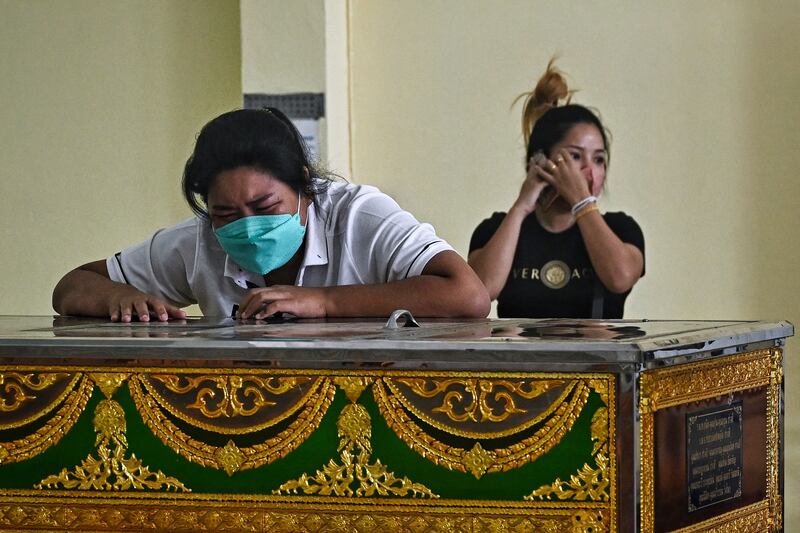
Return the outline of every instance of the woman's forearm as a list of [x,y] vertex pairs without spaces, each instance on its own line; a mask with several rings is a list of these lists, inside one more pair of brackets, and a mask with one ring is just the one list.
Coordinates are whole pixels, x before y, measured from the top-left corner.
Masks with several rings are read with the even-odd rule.
[[522,222],[529,214],[513,206],[503,220],[495,233],[485,246],[469,253],[468,262],[485,286],[491,300],[495,300],[505,285],[512,267],[513,261],[519,238]]
[[490,309],[490,302],[484,286],[475,274],[458,254],[453,251],[445,251],[439,253],[428,262],[420,275],[396,281],[365,285],[351,285],[320,287],[305,287],[290,285],[277,285],[251,289],[240,302],[236,318],[247,319],[262,319],[278,313],[289,313],[299,317],[388,317],[394,310],[407,309],[417,316],[436,317],[485,317]]
[[475,290],[462,286],[455,281],[438,276],[422,275],[411,278],[383,284],[338,286],[325,288],[326,296],[326,312],[328,317],[388,317],[396,309],[406,309],[416,316],[429,317],[448,317],[481,318],[486,317],[490,309],[490,303],[485,289]]
[[174,305],[140,291],[129,284],[113,282],[108,275],[105,261],[100,260],[82,266],[66,274],[55,287],[52,299],[53,307],[59,314],[100,317],[106,317],[114,321],[130,322],[134,317],[142,321],[149,321],[151,316],[161,321],[166,321],[170,318],[185,318],[185,312]]
[[613,293],[624,293],[631,289],[642,275],[644,261],[640,250],[631,244],[623,242],[608,226],[599,211],[593,211],[580,218],[577,223],[582,234],[588,253],[596,274],[605,287]]
[[71,271],[62,277],[53,291],[52,302],[54,310],[60,314],[105,317],[109,317],[109,295],[114,291],[126,286],[115,282],[99,273],[84,266]]
[[490,301],[481,281],[455,252],[441,252],[431,260],[421,275],[383,284],[365,285],[351,285],[325,288],[327,316],[387,316],[396,309],[406,309],[416,316],[439,317],[486,317],[490,309]]

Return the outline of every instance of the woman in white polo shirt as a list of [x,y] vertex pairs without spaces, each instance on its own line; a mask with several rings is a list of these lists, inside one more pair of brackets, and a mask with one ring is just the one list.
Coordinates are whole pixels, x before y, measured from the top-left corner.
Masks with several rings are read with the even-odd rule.
[[388,316],[396,308],[410,309],[415,315],[485,317],[489,310],[489,298],[482,283],[461,257],[426,224],[419,222],[378,189],[331,180],[309,161],[301,138],[289,119],[276,109],[231,111],[212,120],[202,129],[183,173],[183,192],[196,217],[158,231],[144,242],[125,249],[107,259],[88,263],[64,275],[53,291],[53,307],[60,314],[109,317],[114,321],[184,318],[182,307],[197,303],[205,315],[261,319],[282,311],[300,317]]

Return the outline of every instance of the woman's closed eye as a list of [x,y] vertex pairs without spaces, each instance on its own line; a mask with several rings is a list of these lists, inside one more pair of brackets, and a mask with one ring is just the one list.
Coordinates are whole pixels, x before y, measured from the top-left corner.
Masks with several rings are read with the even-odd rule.
[[273,194],[270,194],[257,198],[247,204],[254,214],[262,215],[277,214],[276,211],[281,204],[281,200]]
[[253,207],[253,210],[256,214],[261,215],[277,214],[276,210],[280,204],[275,202],[270,202],[268,203],[260,204]]
[[236,212],[232,211],[228,212],[215,212],[211,214],[212,218],[216,221],[223,222],[227,223],[235,220],[240,217]]

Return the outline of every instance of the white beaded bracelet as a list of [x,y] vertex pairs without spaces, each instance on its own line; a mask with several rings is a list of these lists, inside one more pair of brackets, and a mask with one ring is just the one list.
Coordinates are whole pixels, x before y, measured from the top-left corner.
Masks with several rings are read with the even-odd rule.
[[584,208],[588,205],[597,202],[597,197],[591,195],[579,201],[572,206],[571,212],[574,217],[580,210]]

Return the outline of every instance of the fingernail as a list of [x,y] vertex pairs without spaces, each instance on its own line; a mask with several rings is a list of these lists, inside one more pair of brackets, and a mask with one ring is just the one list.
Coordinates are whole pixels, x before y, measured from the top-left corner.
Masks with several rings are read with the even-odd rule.
[[149,322],[150,317],[148,316],[150,315],[140,315],[139,318],[139,320],[145,322]]
[[168,319],[168,314],[166,313],[161,313],[163,314],[159,315],[159,319],[162,321],[167,321]]

